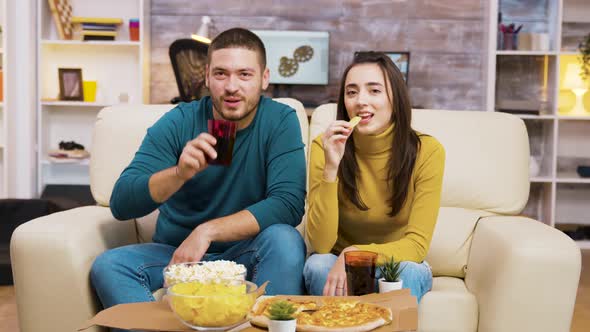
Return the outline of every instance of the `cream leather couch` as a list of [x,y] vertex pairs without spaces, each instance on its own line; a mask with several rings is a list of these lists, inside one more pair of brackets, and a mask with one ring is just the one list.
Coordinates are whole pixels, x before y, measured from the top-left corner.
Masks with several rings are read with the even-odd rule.
[[[456,111],[414,110],[414,127],[438,138],[445,147],[447,156],[440,215],[427,259],[433,268],[434,280],[432,291],[425,295],[419,307],[419,331],[565,332],[569,331],[581,267],[580,251],[573,241],[557,230],[531,219],[516,216],[526,203],[529,191],[528,172],[529,147],[525,126],[519,118],[499,113]],[[95,257],[110,248],[149,240],[153,232],[156,213],[138,220],[116,221],[107,206],[113,185],[122,170],[132,158],[148,127],[172,106],[168,105],[136,106],[111,106],[100,112],[96,123],[90,168],[92,193],[99,205],[66,211],[30,221],[20,226],[12,236],[11,251],[21,332],[43,331],[52,332],[73,331],[100,309],[89,282],[89,270]],[[305,143],[317,136],[335,117],[335,104],[323,105],[316,109],[309,126],[302,104],[292,99],[281,99],[297,109]]]

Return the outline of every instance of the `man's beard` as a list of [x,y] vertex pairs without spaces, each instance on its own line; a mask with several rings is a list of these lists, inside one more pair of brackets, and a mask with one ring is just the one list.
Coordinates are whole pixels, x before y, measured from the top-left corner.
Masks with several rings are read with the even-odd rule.
[[240,115],[238,115],[238,109],[234,110],[225,110],[225,114],[223,106],[224,101],[223,99],[227,96],[222,96],[217,99],[212,99],[213,103],[214,109],[213,111],[220,115],[224,120],[233,121],[237,122],[242,120],[249,116],[254,110],[256,106],[251,108],[246,99],[242,97],[241,99],[241,103],[240,107],[244,107],[245,111]]

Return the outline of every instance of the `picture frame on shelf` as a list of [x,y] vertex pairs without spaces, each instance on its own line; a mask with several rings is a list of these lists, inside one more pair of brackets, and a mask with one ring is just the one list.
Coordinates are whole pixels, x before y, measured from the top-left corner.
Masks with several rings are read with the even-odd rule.
[[82,69],[78,68],[59,68],[58,70],[60,94],[59,98],[60,100],[75,101],[83,101],[83,88]]

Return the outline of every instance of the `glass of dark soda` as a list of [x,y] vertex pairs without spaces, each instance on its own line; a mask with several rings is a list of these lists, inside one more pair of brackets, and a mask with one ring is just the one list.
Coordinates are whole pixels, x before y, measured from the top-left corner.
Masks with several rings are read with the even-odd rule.
[[349,296],[358,296],[376,292],[375,291],[375,279],[376,265],[378,254],[373,252],[365,251],[350,251],[344,253],[345,257],[345,269],[347,277],[347,287]]
[[217,153],[217,159],[209,160],[209,164],[216,165],[222,165],[227,166],[231,164],[236,133],[237,126],[235,122],[224,120],[208,120],[208,133],[216,138],[217,142],[215,146],[215,149]]

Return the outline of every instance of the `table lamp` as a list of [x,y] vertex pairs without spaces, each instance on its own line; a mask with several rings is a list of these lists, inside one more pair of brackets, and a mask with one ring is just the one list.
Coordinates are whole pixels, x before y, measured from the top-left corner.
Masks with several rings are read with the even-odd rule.
[[209,25],[211,22],[211,18],[208,16],[203,16],[202,19],[201,25],[196,34],[191,35],[192,39],[194,39],[198,41],[206,44],[210,44],[211,43],[211,39],[209,37]]
[[563,84],[563,87],[567,89],[571,89],[576,96],[576,103],[574,107],[568,114],[571,115],[587,115],[583,102],[583,96],[588,90],[587,84],[582,79],[580,75],[581,71],[581,66],[578,64],[568,64]]

